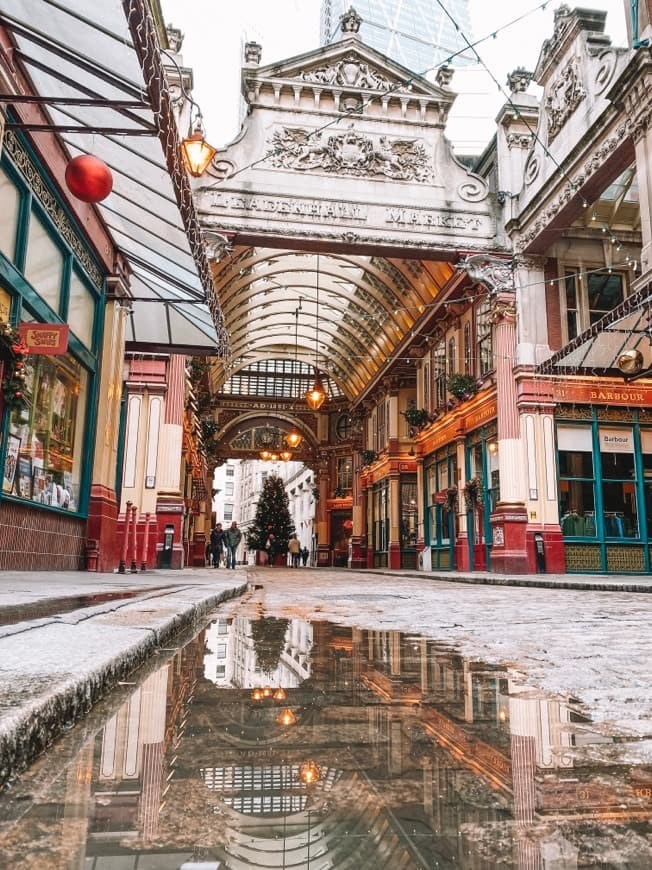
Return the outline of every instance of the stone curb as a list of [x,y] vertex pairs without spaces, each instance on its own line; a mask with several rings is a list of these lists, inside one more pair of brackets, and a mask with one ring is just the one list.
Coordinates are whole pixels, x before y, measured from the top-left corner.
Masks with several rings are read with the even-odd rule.
[[163,621],[156,628],[144,627],[142,638],[105,662],[100,662],[94,671],[52,687],[51,695],[28,702],[0,720],[0,787],[26,767],[58,737],[89,712],[92,707],[144,663],[157,649],[169,643],[181,632],[195,627],[199,621],[220,604],[244,593],[248,586],[244,584],[209,595]]
[[427,579],[436,581],[482,585],[529,587],[551,589],[567,589],[611,592],[652,593],[652,579],[638,583],[629,583],[625,581],[601,580],[594,580],[582,582],[573,580],[543,579],[545,575],[541,575],[541,579],[532,576],[524,577],[508,577],[501,575],[472,575],[468,574],[398,571],[379,569],[356,569],[359,573],[382,574],[386,576],[406,577],[423,580]]

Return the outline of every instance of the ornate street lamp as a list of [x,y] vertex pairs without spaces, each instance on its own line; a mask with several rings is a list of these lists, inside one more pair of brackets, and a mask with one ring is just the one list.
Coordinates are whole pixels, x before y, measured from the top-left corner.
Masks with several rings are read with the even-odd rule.
[[285,435],[285,440],[289,447],[295,449],[299,447],[303,440],[303,436],[302,436],[294,425],[291,430]]
[[194,128],[181,143],[181,148],[189,173],[194,177],[200,177],[204,172],[217,152],[217,149],[213,147],[205,141],[204,132],[201,115],[197,115]]

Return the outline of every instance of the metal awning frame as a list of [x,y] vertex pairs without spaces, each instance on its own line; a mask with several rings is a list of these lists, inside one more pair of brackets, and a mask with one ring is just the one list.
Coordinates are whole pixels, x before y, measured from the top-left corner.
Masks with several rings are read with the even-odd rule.
[[[557,375],[598,374],[623,376],[616,362],[624,350],[637,349],[644,340],[652,341],[652,283],[647,283],[610,312],[538,366],[535,373],[545,375]],[[596,349],[596,344],[602,336],[623,336],[616,349],[608,349],[604,365],[585,365],[588,355]],[[580,360],[573,365],[564,365],[564,360],[587,344],[587,346]],[[632,320],[626,327],[622,322],[628,318]],[[639,378],[648,373],[647,369]]]

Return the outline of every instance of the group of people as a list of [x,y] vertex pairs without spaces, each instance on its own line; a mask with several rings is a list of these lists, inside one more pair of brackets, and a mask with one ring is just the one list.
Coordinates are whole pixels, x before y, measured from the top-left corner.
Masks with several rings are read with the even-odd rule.
[[305,545],[302,549],[300,542],[294,534],[288,544],[288,551],[291,557],[291,567],[296,568],[300,567],[300,560],[303,566],[306,566],[309,555],[309,550]]
[[223,530],[221,523],[217,523],[215,527],[211,532],[209,541],[207,547],[206,556],[214,568],[220,567],[220,563],[223,559],[226,568],[236,569],[236,551],[242,539],[242,531],[238,528],[237,523],[233,521],[229,529]]

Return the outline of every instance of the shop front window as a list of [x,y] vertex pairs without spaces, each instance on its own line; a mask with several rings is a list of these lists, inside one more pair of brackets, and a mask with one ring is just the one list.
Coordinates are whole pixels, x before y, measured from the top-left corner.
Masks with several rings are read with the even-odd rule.
[[4,171],[0,170],[0,202],[2,202],[2,212],[0,216],[0,252],[6,256],[10,261],[14,262],[20,202],[20,196],[19,191]]
[[646,430],[642,429],[640,433],[641,442],[642,462],[644,486],[644,499],[646,515],[647,531],[647,536],[648,540],[652,540],[652,430]]
[[595,506],[595,493],[591,427],[559,425],[557,430],[560,485],[560,522],[563,535],[567,537],[594,537],[597,533]]
[[428,501],[428,522],[429,540],[431,545],[446,547],[450,545],[454,527],[456,506],[458,497],[455,491],[457,476],[456,456],[454,452],[449,453],[445,450],[437,453],[435,457],[435,462],[427,469]]
[[68,322],[72,331],[85,346],[90,348],[92,343],[95,309],[95,300],[90,290],[73,270],[70,281],[68,313]]
[[337,461],[337,488],[343,491],[349,491],[352,487],[352,460],[350,456],[345,457],[339,457]]
[[636,495],[636,474],[634,456],[634,443],[632,428],[615,428],[599,427],[599,434],[602,486],[604,533],[607,538],[639,537]]
[[59,314],[64,265],[64,256],[62,251],[54,241],[43,222],[32,212],[30,219],[25,268],[24,273],[26,278],[55,313]]
[[416,547],[417,539],[417,526],[418,522],[417,503],[417,487],[416,480],[402,480],[400,484],[401,508],[401,549]]
[[30,356],[25,359],[26,407],[11,414],[4,458],[3,492],[28,501],[72,511],[79,510],[80,483],[84,458],[83,441],[88,380],[87,373],[69,353],[61,356]]

